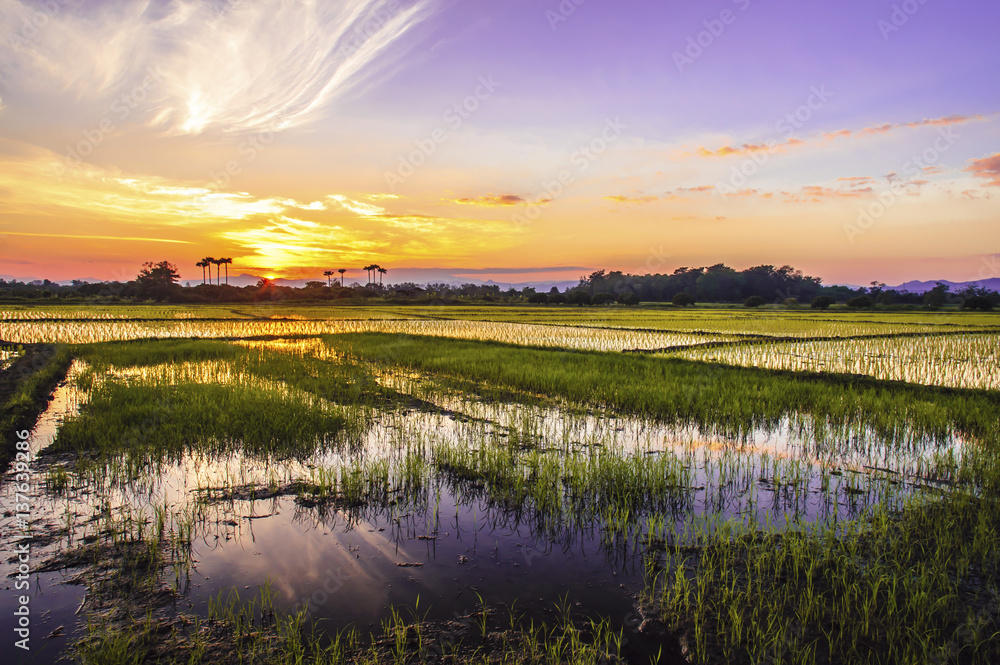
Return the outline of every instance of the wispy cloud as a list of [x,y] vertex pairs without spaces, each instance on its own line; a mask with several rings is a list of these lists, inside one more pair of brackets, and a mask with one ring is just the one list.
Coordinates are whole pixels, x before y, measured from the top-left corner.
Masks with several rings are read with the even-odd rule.
[[433,12],[432,0],[419,0],[409,5],[385,0],[341,0],[337,2],[261,0],[218,3],[186,0],[155,4],[147,0],[122,0],[97,9],[73,3],[59,3],[57,11],[28,39],[21,37],[21,28],[39,9],[29,0],[0,0],[0,34],[12,35],[11,48],[0,51],[0,71],[16,77],[16,84],[53,86],[82,98],[117,99],[130,96],[136,84],[155,72],[155,83],[144,87],[141,99],[125,100],[142,104],[146,124],[170,134],[196,134],[214,129],[229,132],[275,131],[308,123],[318,118],[332,101],[348,92],[376,83],[380,74],[404,53],[403,37]]
[[616,195],[612,196],[606,196],[603,198],[620,204],[643,204],[653,202],[659,199],[655,196],[635,196]]
[[1000,152],[985,158],[972,160],[970,164],[965,170],[977,177],[985,178],[991,181],[986,186],[1000,186]]
[[488,207],[505,207],[518,205],[527,203],[526,199],[519,195],[511,194],[504,194],[500,195],[494,194],[482,195],[484,196],[460,198],[451,200],[451,202],[466,205],[474,205]]
[[727,145],[717,148],[698,147],[693,153],[687,153],[688,156],[708,157],[749,156],[759,152],[780,153],[790,149],[803,147],[810,143],[816,143],[818,138],[828,142],[853,137],[857,138],[878,135],[884,135],[900,129],[912,129],[924,127],[943,127],[977,121],[985,121],[987,116],[978,115],[955,115],[938,118],[898,123],[886,123],[857,130],[843,129],[815,135],[806,140],[791,138],[780,141],[775,140],[759,143],[745,143],[738,145]]
[[884,134],[902,128],[937,127],[947,126],[966,123],[968,122],[985,120],[985,116],[979,115],[966,116],[964,115],[953,115],[934,119],[926,119],[902,123],[887,123],[863,129],[855,133],[856,136],[864,136],[874,134]]
[[67,239],[80,239],[89,240],[143,242],[182,244],[193,244],[189,241],[148,237],[136,237],[93,235],[54,234],[48,233],[21,232],[11,231],[0,231],[0,236],[9,235],[16,236]]
[[802,140],[791,138],[781,142],[773,141],[755,144],[745,143],[739,146],[724,146],[714,150],[703,147],[699,147],[696,151],[696,154],[703,157],[724,157],[734,155],[748,155],[760,152],[772,152],[779,151],[798,146],[804,143]]

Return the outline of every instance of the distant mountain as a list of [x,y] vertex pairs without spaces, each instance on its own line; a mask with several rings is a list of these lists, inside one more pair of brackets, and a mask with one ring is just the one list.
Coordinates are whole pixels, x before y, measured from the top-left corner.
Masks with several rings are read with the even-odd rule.
[[886,287],[899,291],[904,291],[912,293],[924,293],[933,289],[938,282],[948,285],[951,292],[961,291],[971,285],[973,285],[993,291],[1000,291],[1000,278],[992,278],[988,279],[965,282],[954,282],[947,280],[917,281],[917,280],[906,282],[898,286],[890,287]]

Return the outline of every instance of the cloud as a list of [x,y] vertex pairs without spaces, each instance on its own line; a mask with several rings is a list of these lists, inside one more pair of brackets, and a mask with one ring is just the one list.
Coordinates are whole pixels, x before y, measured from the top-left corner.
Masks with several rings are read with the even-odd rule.
[[326,198],[333,200],[343,208],[361,216],[366,217],[380,216],[385,213],[385,209],[375,205],[352,200],[342,195],[330,195]]
[[885,123],[858,130],[843,129],[838,131],[824,134],[824,138],[829,139],[844,138],[853,136],[860,137],[874,135],[883,135],[903,128],[938,127],[947,126],[985,120],[985,116],[979,114],[970,116],[960,115],[952,115],[939,118],[897,123]]
[[[275,131],[310,123],[320,117],[331,102],[345,94],[377,83],[380,75],[405,52],[404,36],[433,12],[432,0],[420,0],[406,6],[392,0],[341,0],[337,2],[287,2],[283,0],[214,3],[192,0],[152,3],[147,0],[123,0],[97,8],[62,2],[30,39],[22,35],[23,25],[39,12],[37,4],[26,0],[0,0],[0,34],[10,35],[10,47],[0,51],[0,71],[17,77],[16,85],[61,90],[81,99],[126,101],[128,106],[140,105],[146,125],[170,134],[198,134],[206,131],[241,132]],[[138,99],[135,84],[145,80]],[[147,84],[152,72],[155,82]]]
[[[518,195],[510,194],[504,194],[500,195],[494,194],[488,194],[483,196],[471,198],[468,197],[464,198],[452,199],[450,202],[466,205],[474,205],[488,207],[502,207],[513,206],[521,204],[525,204],[529,201]],[[548,200],[537,202],[545,204]]]
[[[985,120],[985,116],[976,114],[968,116],[960,115],[955,115],[932,119],[899,123],[887,123],[859,130],[845,129],[824,133],[820,135],[823,140],[830,141],[844,138],[886,134],[902,128],[939,127]],[[790,138],[783,141],[771,140],[761,143],[745,143],[739,146],[727,145],[717,149],[699,147],[694,154],[703,157],[725,157],[733,155],[740,155],[747,156],[762,152],[782,152],[790,148],[796,148],[805,145],[807,141],[794,138]]]
[[990,156],[980,159],[971,160],[970,165],[963,170],[970,173],[977,177],[985,178],[991,181],[984,186],[1000,186],[1000,153],[996,153]]
[[781,151],[791,147],[795,147],[803,143],[803,141],[795,138],[791,138],[781,142],[769,141],[764,143],[752,144],[746,143],[738,147],[726,146],[713,150],[703,147],[699,147],[696,151],[696,155],[704,157],[724,157],[732,155],[749,155],[760,152],[770,152]]
[[635,197],[619,195],[615,195],[613,196],[608,196],[602,197],[606,200],[609,200],[621,204],[643,204],[653,202],[659,199],[655,196],[641,196]]

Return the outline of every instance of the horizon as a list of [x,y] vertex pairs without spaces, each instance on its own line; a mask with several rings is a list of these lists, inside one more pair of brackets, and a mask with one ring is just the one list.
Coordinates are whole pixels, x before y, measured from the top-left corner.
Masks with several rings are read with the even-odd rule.
[[23,279],[128,281],[146,261],[169,260],[191,284],[201,278],[195,263],[207,254],[234,257],[231,272],[320,281],[323,270],[379,262],[396,274],[444,274],[497,283],[572,282],[600,268],[640,274],[724,263],[739,270],[756,265],[790,265],[831,285],[945,280],[962,283],[999,277],[1000,98],[988,82],[1000,65],[1000,48],[993,34],[1000,6],[980,0],[849,2],[826,6],[732,0],[682,6],[517,0],[484,9],[450,0],[345,0],[333,6],[284,7],[275,1],[198,3],[85,0],[71,5],[2,0],[0,32],[9,48],[0,53],[0,273]]

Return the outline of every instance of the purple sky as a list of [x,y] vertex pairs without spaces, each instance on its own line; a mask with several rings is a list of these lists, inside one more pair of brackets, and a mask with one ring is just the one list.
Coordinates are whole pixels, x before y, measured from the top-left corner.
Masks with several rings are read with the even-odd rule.
[[[327,268],[377,263],[402,268],[469,270],[490,267],[560,279],[578,276],[580,267],[669,272],[680,265],[789,263],[831,281],[992,278],[1000,245],[996,188],[1000,181],[999,4],[968,0],[804,2],[751,0],[702,2],[344,0],[313,5],[267,0],[203,3],[0,0],[0,193],[0,273],[59,277],[132,275],[140,257],[173,259],[193,279],[193,263],[206,253],[235,257],[242,271],[306,278]],[[579,149],[602,147],[591,159]]]

